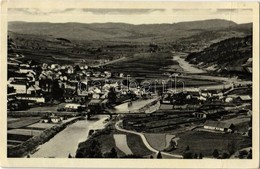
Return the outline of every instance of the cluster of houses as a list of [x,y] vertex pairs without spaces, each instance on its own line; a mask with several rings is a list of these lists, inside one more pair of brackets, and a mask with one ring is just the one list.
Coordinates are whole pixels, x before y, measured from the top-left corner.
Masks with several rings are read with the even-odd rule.
[[201,103],[216,101],[226,103],[250,103],[252,100],[252,94],[232,94],[232,91],[239,90],[243,90],[244,88],[248,88],[248,86],[244,87],[245,86],[237,86],[233,85],[232,87],[228,89],[212,90],[202,90],[198,88],[188,88],[184,91],[176,93],[167,93],[163,94],[161,101],[162,105],[167,104],[174,105],[176,109],[177,108],[181,106],[182,107],[187,108],[184,106],[188,104],[190,105],[194,105],[203,104]]
[[27,61],[21,61],[17,59],[8,58],[8,81],[7,85],[8,89],[8,101],[11,108],[19,110],[18,106],[12,106],[20,101],[27,101],[31,104],[43,104],[54,100],[51,96],[55,80],[58,83],[59,93],[63,93],[60,102],[85,104],[92,100],[98,100],[90,102],[90,104],[94,103],[100,104],[100,102],[106,102],[111,88],[115,88],[116,95],[118,104],[134,96],[142,96],[146,92],[138,87],[127,86],[125,83],[129,84],[129,82],[123,82],[128,81],[128,77],[124,73],[118,72],[111,72],[107,70],[103,70],[95,67],[91,68],[86,65],[70,65],[48,64],[44,63],[41,65],[35,62]]

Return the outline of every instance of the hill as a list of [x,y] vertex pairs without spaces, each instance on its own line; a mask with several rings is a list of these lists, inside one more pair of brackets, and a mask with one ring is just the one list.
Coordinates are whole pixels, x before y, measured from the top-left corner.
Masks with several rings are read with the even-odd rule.
[[217,19],[210,20],[187,22],[168,24],[150,24],[136,25],[121,23],[95,23],[91,24],[75,23],[50,23],[44,22],[40,23],[18,22],[8,22],[8,57],[15,57],[17,53],[23,55],[22,59],[30,59],[48,63],[79,63],[83,62],[87,64],[94,64],[99,63],[101,59],[112,60],[124,57],[132,56],[137,53],[151,52],[150,51],[152,45],[156,50],[165,52],[173,50],[187,52],[200,51],[212,44],[228,38],[237,37],[243,37],[252,34],[252,23],[244,24],[237,24],[230,21]]
[[229,71],[229,72],[233,71],[239,72],[243,70],[242,66],[248,59],[252,57],[252,36],[247,36],[242,38],[236,37],[224,40],[213,44],[203,50],[204,51],[196,52],[192,53],[187,56],[186,61],[189,61],[190,63],[198,65],[203,68],[211,71],[215,71],[220,72]]
[[121,23],[95,23],[91,24],[77,23],[50,23],[44,22],[40,23],[20,22],[8,22],[8,30],[14,32],[22,34],[43,35],[48,36],[52,36],[65,38],[71,40],[106,40],[135,41],[149,41],[153,40],[157,41],[172,40],[176,40],[180,38],[187,37],[200,33],[206,30],[229,29],[238,25],[234,22],[225,20],[216,19],[214,20],[209,20],[188,22],[184,22],[169,24],[150,24],[136,25]]

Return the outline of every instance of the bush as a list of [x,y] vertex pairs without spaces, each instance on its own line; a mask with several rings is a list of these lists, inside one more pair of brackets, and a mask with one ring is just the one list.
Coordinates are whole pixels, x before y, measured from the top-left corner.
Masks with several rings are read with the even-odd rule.
[[214,158],[218,158],[219,157],[219,153],[217,149],[215,149],[212,154],[212,155]]

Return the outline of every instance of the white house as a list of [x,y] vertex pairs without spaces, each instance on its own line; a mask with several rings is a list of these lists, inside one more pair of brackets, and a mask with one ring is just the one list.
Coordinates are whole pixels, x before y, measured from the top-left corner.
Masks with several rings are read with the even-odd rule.
[[8,84],[9,87],[13,87],[15,89],[15,93],[20,94],[26,94],[27,92],[27,86],[26,82],[12,82]]
[[204,129],[219,131],[224,132],[232,132],[235,126],[233,125],[235,124],[223,122],[217,121],[206,121],[204,124]]

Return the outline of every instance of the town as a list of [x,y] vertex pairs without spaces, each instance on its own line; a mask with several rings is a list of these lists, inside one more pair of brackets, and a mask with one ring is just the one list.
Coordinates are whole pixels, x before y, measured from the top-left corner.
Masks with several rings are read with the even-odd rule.
[[[201,158],[205,157],[220,158],[250,158],[251,148],[252,126],[252,83],[243,81],[228,83],[222,78],[218,79],[218,84],[210,85],[203,85],[195,87],[185,85],[186,74],[167,72],[156,78],[141,80],[132,75],[121,72],[112,72],[107,70],[102,66],[94,67],[84,64],[77,65],[41,64],[31,60],[24,62],[14,58],[8,58],[8,145],[10,156],[15,156],[12,151],[22,156],[32,152],[40,143],[35,143],[26,150],[19,150],[19,146],[24,145],[31,140],[44,134],[48,131],[51,136],[56,135],[49,130],[57,128],[61,129],[79,119],[85,118],[89,120],[93,117],[103,115],[109,117],[104,130],[109,130],[109,134],[97,134],[103,130],[92,131],[90,138],[100,137],[102,141],[106,139],[115,140],[114,147],[106,147],[107,151],[116,148],[118,156],[129,158],[134,157],[140,157],[155,158],[159,156],[166,158]],[[140,137],[130,132],[142,133],[151,149],[146,147],[145,142],[140,145],[139,150],[126,140],[131,136]],[[89,156],[81,152],[85,145],[80,143],[76,157]],[[245,65],[252,65],[251,57]],[[217,143],[211,146],[213,139]],[[227,140],[221,140],[224,136]],[[137,138],[140,142],[144,140]]]

